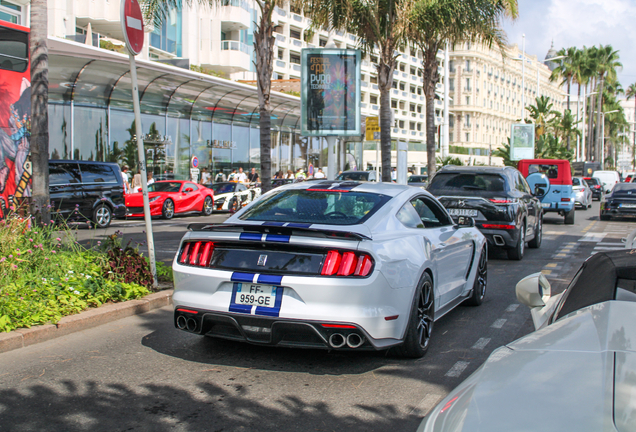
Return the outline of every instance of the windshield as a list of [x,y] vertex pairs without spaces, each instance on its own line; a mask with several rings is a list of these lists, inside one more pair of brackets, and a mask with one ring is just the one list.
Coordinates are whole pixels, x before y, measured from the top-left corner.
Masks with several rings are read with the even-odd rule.
[[260,221],[290,222],[316,224],[341,225],[350,225],[362,223],[367,219],[388,201],[391,200],[389,196],[376,194],[350,191],[345,192],[335,191],[318,191],[293,189],[281,191],[257,202],[240,217],[241,220]]
[[617,196],[625,196],[631,198],[636,198],[636,184],[628,183],[620,183],[615,185],[612,191],[612,196],[616,197]]
[[165,181],[167,182],[156,182],[148,186],[148,192],[179,192],[181,186],[181,182],[171,182]]
[[423,183],[427,182],[427,176],[420,176],[412,175],[412,176],[408,178],[408,183]]
[[595,178],[585,178],[586,182],[590,185],[598,185],[599,183],[599,181]]
[[502,192],[506,191],[505,182],[502,176],[495,174],[471,173],[438,173],[429,185],[428,190],[435,195],[446,195],[454,193],[463,192],[474,190],[492,192]]
[[230,193],[234,192],[235,187],[235,183],[217,183],[219,184],[214,184],[210,187],[214,192],[214,194],[221,194]]
[[345,172],[339,175],[336,179],[337,180],[344,180],[363,181],[367,181],[369,177],[369,173],[367,172],[362,171],[360,172]]

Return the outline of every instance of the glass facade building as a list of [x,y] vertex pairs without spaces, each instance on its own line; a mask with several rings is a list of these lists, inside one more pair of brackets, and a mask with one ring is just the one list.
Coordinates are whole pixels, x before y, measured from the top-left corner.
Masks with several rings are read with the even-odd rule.
[[[226,174],[240,167],[247,171],[253,167],[260,171],[260,135],[257,91],[256,87],[149,61],[139,61],[137,67],[142,126],[148,169],[153,171],[156,178],[188,179],[192,156],[198,157],[199,166],[215,174],[221,171]],[[130,166],[134,171],[138,162],[132,101],[132,86],[127,56],[59,39],[50,39],[49,108],[50,158],[110,161]],[[271,97],[272,113],[272,172],[307,168],[311,164],[317,167],[326,165],[326,144],[320,139],[311,139],[300,136],[300,98],[274,92]]]

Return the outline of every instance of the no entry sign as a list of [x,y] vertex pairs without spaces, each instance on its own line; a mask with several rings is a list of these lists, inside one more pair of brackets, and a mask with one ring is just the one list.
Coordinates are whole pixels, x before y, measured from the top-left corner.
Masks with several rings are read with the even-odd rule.
[[138,55],[142,50],[144,42],[143,18],[140,6],[137,0],[122,0],[121,5],[121,22],[122,28],[125,38],[126,45],[129,51],[134,55]]

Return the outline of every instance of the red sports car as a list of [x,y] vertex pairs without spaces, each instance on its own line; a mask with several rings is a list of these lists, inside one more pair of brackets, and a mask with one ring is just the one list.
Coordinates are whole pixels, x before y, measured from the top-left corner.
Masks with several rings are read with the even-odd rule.
[[[167,180],[165,181],[158,181],[148,186],[151,216],[161,216],[165,219],[171,219],[175,214],[182,213],[198,212],[206,216],[212,214],[214,206],[212,190],[189,181]],[[127,215],[131,217],[144,217],[143,201],[143,197],[142,193],[126,194],[125,201],[127,208]]]

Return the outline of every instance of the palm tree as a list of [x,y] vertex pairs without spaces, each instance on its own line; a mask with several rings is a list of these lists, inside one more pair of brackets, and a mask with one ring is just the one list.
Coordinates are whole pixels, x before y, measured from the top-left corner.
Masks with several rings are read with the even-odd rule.
[[305,8],[315,27],[328,26],[334,29],[343,29],[358,37],[360,47],[365,54],[373,51],[376,47],[379,52],[379,61],[377,66],[378,76],[378,85],[380,92],[380,113],[382,181],[391,183],[391,115],[390,96],[393,80],[393,74],[397,61],[396,50],[406,43],[406,33],[410,7],[413,1],[405,0],[385,0],[374,2],[363,0],[311,0],[304,3]]
[[[569,142],[569,138],[575,138],[581,135],[581,131],[578,127],[579,120],[576,120],[569,109],[566,109],[562,116],[559,112],[555,117],[555,121],[554,125],[555,129],[555,134],[563,140],[567,140]],[[569,150],[571,148],[566,148]]]
[[[276,0],[256,0],[260,13],[254,34],[254,45],[255,51],[259,105],[260,147],[261,167],[261,183],[262,191],[267,193],[271,188],[271,104],[270,100],[271,88],[271,79],[273,68],[274,45],[275,39],[273,35],[274,24],[271,19],[275,7],[283,5],[286,1]],[[194,0],[146,0],[143,5],[145,17],[157,27],[161,26],[170,10],[182,8],[184,4],[191,5]],[[196,0],[199,5],[222,5],[223,0]]]
[[47,11],[47,0],[32,0],[30,13],[31,27],[29,39],[31,87],[31,140],[30,147],[33,169],[32,203],[31,214],[35,216],[38,223],[48,223],[50,219],[49,200],[49,169],[48,165],[49,151],[48,112],[48,57],[47,34],[48,30],[47,23],[48,16]]
[[549,97],[545,96],[540,96],[535,99],[536,104],[526,107],[526,109],[529,113],[529,119],[525,119],[527,123],[531,123],[531,118],[534,122],[535,126],[535,136],[538,141],[541,137],[541,136],[549,132],[549,129],[553,129],[553,120],[557,114],[561,114],[557,111],[552,109],[553,105]]
[[[600,46],[597,58],[597,71],[600,84],[600,89],[597,96],[597,117],[596,142],[598,143],[601,138],[601,113],[603,109],[602,101],[604,82],[608,77],[611,79],[616,77],[617,68],[621,68],[622,65],[619,61],[618,51],[613,49],[611,45]],[[597,160],[600,159],[600,149],[597,143],[596,153],[598,157]]]
[[595,46],[588,48],[584,47],[584,55],[586,80],[589,85],[589,90],[587,93],[589,98],[587,112],[588,119],[587,122],[588,127],[587,134],[587,151],[588,153],[587,160],[592,160],[599,161],[596,157],[596,144],[593,140],[594,122],[593,123],[596,99],[588,94],[597,91],[597,68],[598,48]]
[[[552,82],[562,79],[562,84],[567,84],[567,110],[571,109],[570,103],[571,99],[571,84],[574,78],[576,71],[576,59],[575,59],[577,51],[578,51],[576,47],[571,47],[567,48],[563,48],[557,52],[557,56],[563,56],[563,58],[558,61],[558,66],[553,70],[549,79]],[[568,136],[567,141],[567,149],[570,150],[570,140]]]
[[453,44],[468,41],[483,43],[489,47],[496,43],[503,52],[505,41],[504,35],[500,27],[500,21],[505,16],[517,18],[517,0],[441,0],[437,1],[419,0],[414,6],[411,12],[409,22],[409,38],[423,53],[423,88],[426,99],[427,161],[429,177],[435,173],[435,117],[434,106],[435,88],[440,79],[437,53],[447,43]]
[[[634,97],[635,105],[635,114],[636,112],[636,83],[631,83],[627,88],[625,93],[627,100]],[[634,125],[633,139],[632,154],[632,167],[636,169],[636,125]]]

